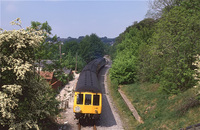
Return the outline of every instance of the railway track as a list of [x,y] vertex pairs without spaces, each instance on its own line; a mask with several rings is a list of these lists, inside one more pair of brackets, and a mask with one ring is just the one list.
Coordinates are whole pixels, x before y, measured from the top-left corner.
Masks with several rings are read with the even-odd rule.
[[[81,130],[81,124],[79,123],[77,123],[78,130]],[[95,123],[93,126],[93,130],[97,130]]]

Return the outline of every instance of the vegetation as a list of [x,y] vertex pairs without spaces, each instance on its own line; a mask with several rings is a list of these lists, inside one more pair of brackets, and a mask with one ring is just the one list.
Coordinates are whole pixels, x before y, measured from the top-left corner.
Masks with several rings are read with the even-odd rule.
[[[199,36],[200,32],[199,28],[200,28],[200,0],[154,0],[151,11],[155,11],[149,16],[153,16],[151,18],[147,18],[139,22],[135,22],[132,26],[128,27],[125,31],[116,38],[116,43],[112,46],[111,50],[113,62],[112,67],[110,70],[110,75],[112,90],[114,94],[114,98],[120,102],[117,92],[117,86],[122,85],[124,90],[144,120],[144,124],[133,123],[128,127],[133,127],[136,129],[177,129],[199,123],[200,118],[197,116],[191,117],[197,113],[198,113],[200,104],[199,84],[199,54],[200,38]],[[124,107],[119,105],[119,109],[123,111],[127,110]],[[126,118],[132,119],[127,113],[125,117]]]
[[[0,82],[0,103],[1,101],[0,110],[0,129],[46,129],[52,124],[52,120],[54,116],[58,114],[58,107],[57,109],[58,102],[55,98],[55,94],[50,87],[45,81],[37,79],[34,70],[35,50],[40,47],[40,43],[44,41],[45,36],[43,31],[39,30],[35,30],[31,28],[22,29],[9,31],[2,31],[0,34]],[[20,19],[16,19],[12,24],[21,25]]]
[[117,113],[118,113],[123,124],[123,127],[127,130],[136,129],[136,126],[140,124],[135,120],[135,118],[133,116],[131,110],[130,112],[128,107],[122,98],[119,92],[118,91],[118,84],[116,80],[111,80],[109,76],[110,75],[108,72],[107,79],[107,83],[109,91],[110,94],[113,100],[112,100],[114,104],[117,109]]
[[164,12],[161,18],[157,20],[151,19],[146,19],[127,28],[127,30],[117,38],[117,42],[115,46],[116,52],[112,55],[116,55],[113,65],[110,71],[111,80],[116,79],[120,84],[129,83],[133,83],[137,81],[146,82],[160,83],[161,87],[159,89],[169,94],[176,94],[186,90],[194,86],[198,82],[193,75],[198,75],[195,69],[197,68],[193,63],[198,60],[196,57],[199,53],[200,39],[198,35],[200,34],[199,27],[200,29],[199,19],[200,10],[199,8],[200,2],[196,0],[192,0],[190,1],[183,1],[177,6],[174,5],[168,12]]
[[200,102],[193,93],[199,93],[199,89],[193,88],[178,95],[174,95],[170,96],[166,94],[160,93],[157,91],[159,88],[159,84],[143,83],[138,83],[127,85],[121,85],[121,88],[125,93],[136,109],[144,122],[144,124],[140,124],[134,117],[129,109],[121,97],[118,91],[118,83],[114,80],[110,80],[109,75],[107,78],[110,93],[113,99],[115,106],[117,106],[120,117],[124,125],[124,128],[128,130],[133,129],[138,129],[136,130],[145,129],[176,129],[185,128],[192,125],[199,123],[199,118],[198,114],[200,107],[197,107],[197,104],[200,104]]
[[62,52],[65,53],[66,56],[64,57],[66,65],[70,67],[71,68],[75,69],[76,67],[76,61],[77,63],[77,70],[80,71],[81,71],[84,66],[89,62],[94,59],[101,57],[103,57],[107,52],[108,54],[109,46],[109,45],[103,43],[100,39],[96,34],[92,34],[89,36],[85,36],[80,42],[80,43],[76,41],[66,41],[64,44],[62,48]]
[[139,69],[140,65],[138,65],[144,62],[139,62],[143,60],[143,56],[149,56],[145,54],[148,52],[145,50],[143,50],[148,48],[145,46],[150,44],[149,38],[150,39],[153,33],[154,23],[155,25],[156,21],[152,19],[146,19],[138,23],[136,23],[132,26],[128,28],[127,29],[124,33],[120,35],[117,39],[120,42],[115,44],[118,44],[112,47],[116,48],[116,52],[112,55],[116,55],[115,59],[114,57],[114,62],[110,71],[111,79],[116,79],[120,84],[137,82],[135,81],[139,80],[139,76],[141,74],[137,74],[143,72],[139,72],[140,68]]
[[[200,118],[198,114],[196,113],[199,113],[200,107],[197,107],[197,104],[200,104],[200,100],[199,102],[195,97],[194,93],[198,93],[199,89],[193,88],[189,90],[179,94],[170,96],[166,94],[160,93],[157,91],[159,87],[159,84],[153,84],[147,83],[139,84],[135,83],[137,84],[125,85],[121,88],[128,96],[130,100],[134,105],[144,122],[144,124],[138,124],[136,120],[132,121],[132,123],[136,129],[176,129],[185,128],[192,125],[200,123],[199,122]],[[134,116],[127,117],[131,119],[134,118],[132,117]]]

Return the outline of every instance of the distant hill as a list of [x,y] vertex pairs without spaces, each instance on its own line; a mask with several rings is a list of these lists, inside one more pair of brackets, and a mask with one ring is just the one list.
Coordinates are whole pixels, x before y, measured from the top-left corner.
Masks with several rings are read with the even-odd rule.
[[[79,36],[78,38],[74,38],[70,37],[66,38],[62,38],[58,37],[58,41],[64,42],[67,41],[75,41],[79,42],[85,37],[83,36]],[[112,46],[114,44],[115,40],[115,38],[112,38],[102,37],[100,38],[103,43],[108,44]]]

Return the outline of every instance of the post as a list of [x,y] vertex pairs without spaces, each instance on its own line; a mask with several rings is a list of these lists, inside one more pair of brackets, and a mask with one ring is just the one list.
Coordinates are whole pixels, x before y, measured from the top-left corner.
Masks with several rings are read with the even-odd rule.
[[76,61],[75,70],[75,74],[77,71],[77,51],[76,53]]
[[61,45],[60,43],[59,48],[60,58],[60,62],[62,58],[61,49]]

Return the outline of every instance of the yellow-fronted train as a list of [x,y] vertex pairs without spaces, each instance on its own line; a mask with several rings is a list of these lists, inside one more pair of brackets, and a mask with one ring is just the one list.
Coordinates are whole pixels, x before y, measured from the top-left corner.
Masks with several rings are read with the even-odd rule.
[[102,111],[102,93],[100,85],[98,79],[98,74],[102,67],[103,68],[106,64],[106,60],[103,58],[99,58],[92,61],[84,67],[80,74],[75,90],[74,101],[73,111],[75,114],[75,118],[79,120],[79,123],[83,122],[94,121],[94,122],[100,118],[100,115]]

